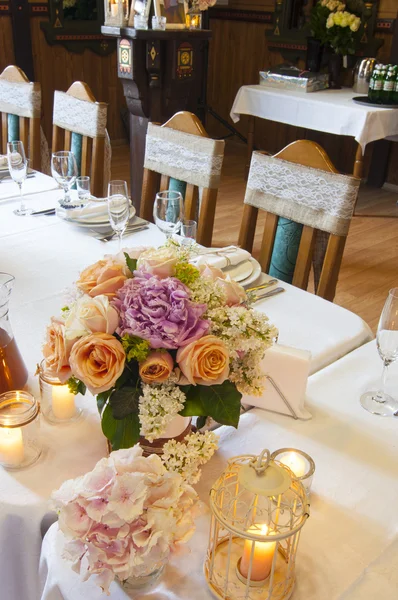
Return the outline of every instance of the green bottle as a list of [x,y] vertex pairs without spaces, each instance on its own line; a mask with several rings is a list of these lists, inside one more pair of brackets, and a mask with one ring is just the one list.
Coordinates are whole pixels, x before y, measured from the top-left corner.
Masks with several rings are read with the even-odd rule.
[[378,73],[378,71],[376,67],[372,72],[369,84],[368,93],[368,99],[371,103],[375,101],[375,84],[376,76]]
[[394,87],[393,98],[393,102],[394,104],[398,104],[398,69],[397,67],[395,83]]
[[383,85],[383,81],[384,79],[383,74],[381,70],[376,70],[374,83],[373,92],[373,102],[376,103],[381,103],[381,96]]
[[393,96],[395,84],[396,76],[394,67],[390,67],[387,72],[383,83],[382,98],[382,103],[387,104],[393,104]]

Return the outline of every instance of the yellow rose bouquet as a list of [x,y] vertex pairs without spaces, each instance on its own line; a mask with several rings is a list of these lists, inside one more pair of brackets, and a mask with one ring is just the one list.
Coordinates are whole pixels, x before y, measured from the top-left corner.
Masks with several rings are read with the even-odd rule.
[[74,301],[64,307],[60,316],[51,320],[43,352],[48,369],[68,384],[73,393],[85,393],[87,388],[96,398],[102,421],[102,429],[113,450],[131,447],[143,437],[150,443],[161,437],[176,416],[197,417],[199,428],[209,416],[219,423],[238,427],[242,393],[261,395],[265,379],[259,365],[277,333],[264,314],[253,310],[242,287],[229,279],[219,270],[207,265],[196,267],[190,263],[192,250],[170,242],[159,248],[132,248],[115,255],[110,255],[83,270],[77,282]]
[[356,2],[352,9],[350,7],[350,1],[344,2],[337,0],[319,0],[312,10],[310,18],[310,25],[312,34],[315,38],[320,40],[322,44],[329,45],[335,53],[343,55],[354,54],[360,40],[363,8],[362,3]]

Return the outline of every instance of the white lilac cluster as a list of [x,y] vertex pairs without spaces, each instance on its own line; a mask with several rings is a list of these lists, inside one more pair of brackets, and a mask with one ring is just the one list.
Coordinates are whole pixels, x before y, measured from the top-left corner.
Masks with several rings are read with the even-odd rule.
[[163,435],[168,425],[177,415],[182,409],[186,399],[185,395],[178,386],[168,383],[160,385],[156,385],[142,384],[142,394],[139,399],[139,418],[141,427],[140,432],[150,443]]
[[207,317],[208,311],[218,307],[224,305],[226,300],[226,296],[224,290],[214,281],[210,279],[200,278],[189,284],[189,286],[191,293],[191,298],[194,302],[207,305],[207,313],[203,316]]
[[262,313],[247,309],[242,306],[224,306],[209,311],[209,317],[211,321],[211,332],[225,342],[230,355],[230,373],[229,378],[241,393],[259,396],[263,393],[265,378],[261,368],[261,363],[266,351],[272,344],[277,334],[277,329],[269,323],[268,318]]
[[209,461],[218,447],[218,439],[214,432],[208,431],[204,433],[197,432],[191,434],[185,438],[183,443],[173,439],[167,442],[163,447],[163,452],[162,459],[168,471],[180,474],[185,482],[191,485],[198,482],[201,476],[201,472],[199,467]]

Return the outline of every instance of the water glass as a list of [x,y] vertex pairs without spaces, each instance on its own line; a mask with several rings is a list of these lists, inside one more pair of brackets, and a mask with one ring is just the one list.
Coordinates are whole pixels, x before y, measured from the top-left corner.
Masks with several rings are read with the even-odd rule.
[[134,17],[134,29],[139,30],[148,30],[148,19],[145,15],[135,14]]
[[183,200],[181,193],[179,192],[167,190],[156,194],[153,211],[154,221],[157,226],[166,236],[168,238],[174,234],[179,232],[184,215]]
[[88,176],[79,176],[76,180],[76,184],[78,195],[79,200],[83,203],[88,202],[91,196],[90,191],[90,177]]
[[113,230],[119,237],[119,251],[122,246],[122,238],[128,222],[130,214],[130,200],[128,194],[127,184],[126,181],[118,180],[112,180],[108,186],[108,212],[111,226]]
[[182,243],[186,245],[190,245],[196,241],[197,231],[197,222],[193,220],[186,220],[184,219],[181,224],[181,235],[183,238]]
[[22,189],[22,185],[27,176],[28,162],[26,158],[23,142],[21,140],[7,143],[7,157],[9,170],[11,178],[16,182],[19,188],[20,198],[20,208],[13,210],[15,215],[22,216],[30,215],[34,209],[28,208],[27,209],[23,199]]
[[76,161],[74,154],[70,151],[60,151],[52,154],[51,167],[52,176],[56,181],[64,190],[64,197],[59,202],[60,206],[65,209],[78,207],[80,204],[76,204],[72,202],[69,192],[76,180],[78,173]]
[[152,29],[155,30],[162,30],[162,31],[166,29],[166,17],[164,16],[158,16],[154,15],[153,17],[152,15]]
[[383,370],[380,387],[378,391],[369,391],[363,394],[360,400],[361,404],[367,411],[380,416],[398,416],[398,401],[385,392],[386,379],[389,365],[395,361],[398,357],[398,288],[393,288],[390,291],[382,312],[378,326],[376,338],[378,352],[383,362]]

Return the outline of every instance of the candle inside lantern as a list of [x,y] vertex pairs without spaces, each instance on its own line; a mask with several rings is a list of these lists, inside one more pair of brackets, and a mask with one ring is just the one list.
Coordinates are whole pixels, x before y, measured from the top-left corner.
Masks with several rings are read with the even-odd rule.
[[75,395],[69,391],[68,385],[54,385],[52,388],[52,410],[55,418],[61,420],[66,420],[70,419],[74,416],[76,411],[75,400]]
[[292,451],[283,456],[280,459],[281,463],[282,463],[291,469],[295,476],[299,478],[304,476],[308,470],[308,465],[304,457],[297,453]]
[[24,459],[24,449],[22,432],[20,427],[0,427],[0,462],[5,465],[12,467],[20,465]]
[[[239,568],[240,572],[243,577],[248,578],[249,574],[253,543],[255,545],[253,555],[250,579],[254,581],[261,581],[265,579],[269,576],[272,566],[273,559],[276,547],[276,542],[266,542],[245,540],[244,549]],[[248,533],[255,533],[264,535],[268,535],[268,527],[265,523],[261,525],[253,525],[248,529]]]
[[113,17],[117,17],[118,15],[118,11],[119,7],[118,4],[118,0],[111,2],[111,16]]

